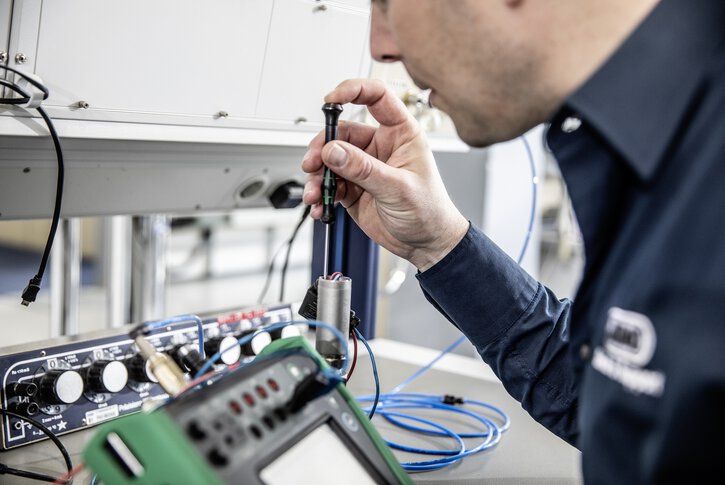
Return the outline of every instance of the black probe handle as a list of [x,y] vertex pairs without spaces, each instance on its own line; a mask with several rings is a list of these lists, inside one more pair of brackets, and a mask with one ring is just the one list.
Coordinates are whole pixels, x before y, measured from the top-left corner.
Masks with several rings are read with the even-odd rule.
[[[334,204],[337,186],[336,174],[330,170],[326,165],[323,172],[322,191],[323,213],[321,217],[321,221],[326,224],[331,224],[335,222],[335,215]],[[342,105],[335,103],[327,103],[323,105],[322,110],[325,116],[325,144],[337,138],[338,119],[343,110]]]

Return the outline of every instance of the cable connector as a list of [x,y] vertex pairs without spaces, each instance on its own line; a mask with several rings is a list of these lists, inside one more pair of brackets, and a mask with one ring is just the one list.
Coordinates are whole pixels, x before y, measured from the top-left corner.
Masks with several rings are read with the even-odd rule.
[[333,372],[317,372],[307,376],[296,386],[290,399],[285,406],[285,410],[289,413],[294,414],[301,410],[307,403],[329,392],[342,382],[342,378]]
[[298,311],[299,315],[308,320],[315,320],[317,316],[318,286],[317,279],[316,279],[308,289]]
[[29,283],[23,291],[22,296],[22,300],[21,304],[27,307],[31,303],[35,301],[40,289],[40,285],[42,281],[37,275],[30,279]]
[[183,372],[171,357],[163,353],[157,352],[155,348],[141,335],[137,335],[134,339],[141,355],[148,360],[150,369],[153,374],[158,380],[162,388],[172,397],[177,395],[186,387],[187,383],[186,378]]
[[351,333],[356,329],[360,323],[360,318],[356,315],[355,311],[351,309],[350,312],[350,320],[349,324]]
[[[313,320],[317,319],[318,295],[318,280],[317,278],[308,289],[298,311],[299,315],[308,320]],[[356,315],[355,311],[351,309],[350,312],[350,319],[349,321],[350,331],[357,328],[360,323],[360,318]]]
[[452,405],[463,404],[465,403],[464,398],[455,396],[453,395],[444,395],[442,401],[443,404]]
[[146,321],[141,323],[137,324],[134,328],[130,330],[128,334],[131,338],[135,340],[140,336],[149,336],[152,332],[151,327],[150,329]]

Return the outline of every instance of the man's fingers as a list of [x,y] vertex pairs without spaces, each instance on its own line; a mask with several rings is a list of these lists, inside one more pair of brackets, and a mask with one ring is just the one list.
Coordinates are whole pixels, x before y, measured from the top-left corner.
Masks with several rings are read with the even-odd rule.
[[321,174],[313,174],[309,175],[305,184],[303,192],[303,203],[310,205],[316,203],[320,202],[322,194],[321,190],[322,176]]
[[348,142],[351,144],[364,149],[370,144],[377,130],[376,127],[361,123],[342,121],[339,126],[337,139]]
[[371,115],[382,125],[393,126],[404,123],[409,121],[411,117],[410,113],[402,102],[382,81],[369,79],[350,79],[343,82],[325,96],[325,103],[350,103],[367,106]]
[[322,158],[335,174],[343,178],[349,183],[354,183],[375,197],[381,196],[391,189],[391,183],[394,179],[392,172],[395,169],[378,160],[354,145],[338,140],[325,145],[322,151]]
[[310,215],[313,219],[320,219],[322,215],[323,209],[322,204],[316,203],[318,204],[313,204],[311,208]]
[[[337,139],[348,142],[363,149],[369,145],[376,131],[376,127],[360,123],[342,121],[338,127],[338,135]],[[322,131],[312,139],[308,146],[308,150],[303,158],[302,165],[302,170],[308,173],[316,172],[322,167],[322,163],[320,154],[325,143],[325,133]]]

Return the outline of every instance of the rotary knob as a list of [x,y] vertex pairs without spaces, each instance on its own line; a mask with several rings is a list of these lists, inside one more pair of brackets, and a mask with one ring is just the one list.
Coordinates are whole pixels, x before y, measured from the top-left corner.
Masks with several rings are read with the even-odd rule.
[[299,328],[294,325],[290,324],[269,332],[271,336],[272,341],[284,338],[288,338],[302,335],[301,334]]
[[128,380],[128,371],[125,365],[121,361],[111,360],[99,360],[94,362],[86,369],[86,382],[90,390],[99,393],[115,393],[121,391],[125,386]]
[[184,344],[176,345],[170,352],[170,355],[183,371],[191,374],[192,376],[197,374],[204,364],[204,360],[196,349]]
[[[254,356],[259,354],[265,346],[266,347],[272,340],[272,336],[267,331],[262,331],[253,337],[251,341],[243,345],[242,346],[242,353],[246,356]],[[255,332],[255,329],[251,329],[244,331],[238,336],[239,338],[247,336]]]
[[158,380],[151,370],[149,359],[144,358],[142,355],[138,354],[127,360],[126,363],[130,376],[130,378],[139,383],[157,383]]
[[241,347],[239,346],[236,338],[230,335],[223,337],[217,337],[209,339],[204,343],[204,348],[208,358],[210,357],[218,352],[222,351],[221,355],[219,360],[225,364],[230,365],[236,363],[239,359],[241,355]]
[[46,372],[39,380],[39,388],[41,401],[46,404],[63,404],[65,405],[74,403],[82,396],[84,389],[83,379],[79,373],[73,370],[61,370],[57,369]]

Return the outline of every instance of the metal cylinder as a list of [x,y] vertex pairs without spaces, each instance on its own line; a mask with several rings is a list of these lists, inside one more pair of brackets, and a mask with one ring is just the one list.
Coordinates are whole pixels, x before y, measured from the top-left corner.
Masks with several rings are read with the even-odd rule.
[[[346,276],[335,280],[318,278],[317,320],[327,324],[336,329],[345,337],[345,346],[347,346],[347,338],[349,334],[350,311],[351,305],[351,288],[352,280]],[[336,368],[342,368],[346,351],[339,339],[331,331],[324,328],[316,328],[316,349],[330,365]]]
[[59,224],[51,254],[50,291],[51,304],[50,333],[52,337],[80,334],[79,319],[80,293],[81,285],[80,279],[81,269],[81,220],[77,218],[61,219]]

